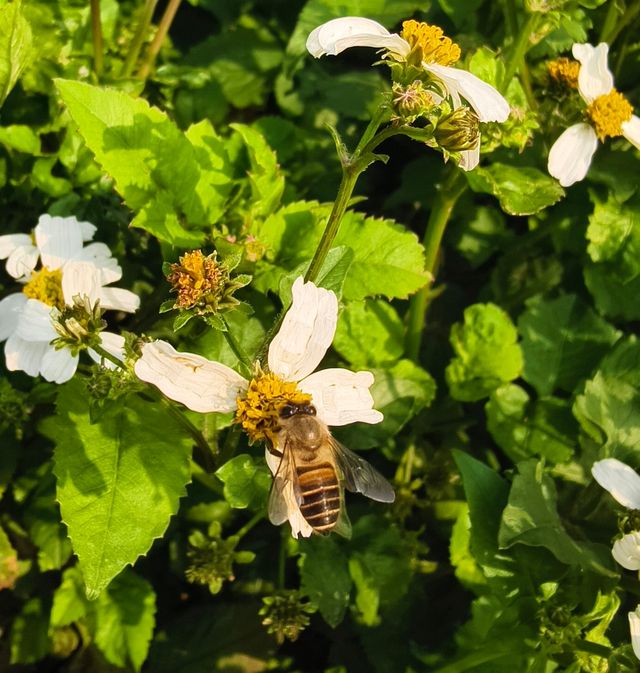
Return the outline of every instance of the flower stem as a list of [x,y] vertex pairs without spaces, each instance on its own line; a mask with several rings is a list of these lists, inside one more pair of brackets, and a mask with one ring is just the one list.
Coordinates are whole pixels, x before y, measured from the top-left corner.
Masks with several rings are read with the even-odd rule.
[[120,76],[124,78],[130,77],[136,62],[153,16],[154,11],[158,0],[145,0],[144,6],[141,12],[140,19],[121,70]]
[[101,358],[108,361],[117,366],[117,367],[126,371],[127,369],[126,365],[114,355],[110,353],[100,345],[92,345],[91,350],[95,351]]
[[181,0],[169,0],[166,8],[159,25],[155,36],[149,47],[145,58],[138,72],[137,77],[144,80],[148,78],[149,74],[158,54],[179,7]]
[[233,335],[225,318],[221,316],[222,321],[227,329],[223,333],[227,342],[235,356],[236,356],[245,371],[243,373],[251,378],[252,372],[252,362],[240,344]]
[[600,36],[600,42],[605,42],[611,46],[613,42],[617,39],[620,34],[640,13],[640,3],[636,2],[632,2],[626,9],[621,17],[618,17],[618,3],[611,1],[609,8]]
[[94,59],[94,70],[98,78],[101,74],[103,69],[103,39],[100,9],[100,0],[90,0],[91,21]]
[[409,308],[405,344],[407,355],[414,360],[418,359],[424,327],[427,308],[432,293],[431,289],[441,243],[445,229],[457,201],[466,188],[461,171],[452,167],[448,175],[440,187],[439,194],[431,212],[425,231],[423,242],[425,250],[425,269],[431,276],[426,285],[412,297]]
[[243,537],[258,523],[264,518],[264,512],[262,511],[253,516],[250,520],[235,533],[235,535],[239,540]]
[[519,33],[512,47],[510,57],[507,63],[503,77],[499,88],[504,93],[517,70],[522,66],[525,55],[529,47],[530,37],[533,32],[537,29],[541,15],[537,13],[531,13],[521,28]]

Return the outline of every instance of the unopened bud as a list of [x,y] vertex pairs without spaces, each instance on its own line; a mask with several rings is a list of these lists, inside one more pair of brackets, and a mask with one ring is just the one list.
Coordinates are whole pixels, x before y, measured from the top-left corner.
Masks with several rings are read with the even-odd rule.
[[86,348],[95,343],[97,336],[106,326],[106,322],[102,318],[104,310],[99,307],[99,303],[97,300],[93,306],[86,295],[75,295],[73,299],[73,305],[59,309],[54,307],[51,312],[51,318],[54,329],[59,336],[52,342],[58,348],[68,347],[76,351]]
[[425,89],[423,84],[420,80],[416,80],[411,84],[407,86],[396,83],[392,86],[393,102],[394,108],[399,117],[407,121],[412,121],[424,114],[432,108],[434,104],[433,98],[430,92]]
[[478,145],[480,137],[479,123],[479,119],[475,112],[470,108],[462,106],[458,108],[440,120],[434,132],[434,137],[439,146],[448,152],[459,152],[474,149]]

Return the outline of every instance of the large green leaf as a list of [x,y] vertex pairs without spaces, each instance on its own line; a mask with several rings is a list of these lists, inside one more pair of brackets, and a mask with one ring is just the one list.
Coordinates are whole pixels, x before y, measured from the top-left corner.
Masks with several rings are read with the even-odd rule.
[[0,6],[0,105],[2,104],[18,80],[21,74],[33,58],[34,54],[32,42],[32,33],[29,25],[22,12],[21,2],[16,0]]
[[86,583],[87,596],[95,598],[123,568],[148,551],[154,540],[164,533],[190,478],[189,463],[191,444],[180,425],[159,405],[146,404],[134,396],[124,398],[107,410],[97,423],[90,423],[88,396],[81,381],[72,381],[61,388],[58,396],[56,416],[46,419],[42,427],[43,432],[56,442],[54,471],[57,478],[57,495],[63,520],[66,525]]
[[225,499],[231,507],[240,508],[265,509],[268,491],[271,485],[271,476],[264,460],[254,458],[247,454],[241,454],[228,461],[216,471],[216,475],[224,484],[224,491]]

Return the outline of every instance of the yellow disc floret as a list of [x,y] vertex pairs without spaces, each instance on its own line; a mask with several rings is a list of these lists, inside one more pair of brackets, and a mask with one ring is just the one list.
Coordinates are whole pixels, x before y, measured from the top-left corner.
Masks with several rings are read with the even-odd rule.
[[579,62],[573,60],[565,57],[560,58],[547,62],[547,70],[551,78],[563,87],[576,89],[578,85],[578,78],[580,67]]
[[218,262],[215,253],[205,257],[201,250],[196,250],[180,256],[178,263],[172,264],[167,280],[172,284],[173,290],[177,292],[177,298],[175,304],[175,308],[189,308],[199,304],[213,303],[219,297],[227,275]]
[[445,36],[441,28],[426,23],[413,20],[403,21],[401,36],[410,46],[417,60],[448,66],[454,64],[459,60],[461,53],[459,46],[449,38]]
[[623,135],[621,125],[632,118],[633,112],[633,108],[626,98],[614,88],[608,93],[598,97],[587,107],[587,114],[591,121],[598,137],[602,142],[607,137],[614,137]]
[[40,270],[33,273],[31,278],[24,286],[22,290],[27,297],[39,300],[45,304],[60,309],[64,308],[65,304],[62,286],[62,272],[60,269],[50,270],[45,267]]
[[249,384],[245,396],[237,398],[237,408],[235,421],[241,425],[252,442],[267,439],[275,446],[277,442],[277,435],[280,429],[280,412],[285,404],[299,405],[311,403],[311,395],[300,392],[296,383],[284,381],[272,373],[264,373],[259,369]]

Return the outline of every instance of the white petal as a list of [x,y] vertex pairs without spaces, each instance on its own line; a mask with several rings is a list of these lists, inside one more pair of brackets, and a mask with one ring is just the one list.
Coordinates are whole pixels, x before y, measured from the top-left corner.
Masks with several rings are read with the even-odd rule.
[[95,225],[86,221],[77,221],[81,232],[83,241],[88,241],[92,240],[95,233],[97,229]]
[[29,342],[22,339],[16,334],[12,334],[5,344],[5,351],[6,365],[8,370],[13,371],[19,370],[24,372],[33,377],[37,376],[40,370],[41,363],[46,351],[50,348],[48,342]]
[[0,235],[0,260],[6,259],[16,248],[31,245],[33,245],[31,235],[19,233],[17,234]]
[[488,122],[492,121],[503,122],[509,117],[510,107],[505,98],[492,86],[465,70],[437,64],[423,62],[423,67],[442,81],[455,103],[457,99],[455,93],[463,97],[471,106],[478,116],[481,122]]
[[12,251],[7,260],[6,269],[8,274],[17,279],[20,279],[30,275],[37,265],[39,257],[39,251],[33,244],[29,244],[18,247]]
[[299,382],[299,386],[302,391],[311,395],[313,403],[317,410],[318,417],[329,426],[339,426],[357,422],[362,422],[371,424],[380,423],[383,419],[383,414],[373,408],[374,402],[369,390],[374,381],[373,373],[366,371],[354,372],[344,369],[336,368],[319,371]]
[[621,124],[621,129],[625,138],[638,149],[640,149],[640,118],[635,115],[632,115],[631,119]]
[[326,54],[331,55],[336,55],[348,48],[359,46],[378,48],[384,48],[404,58],[410,51],[410,45],[398,35],[390,33],[385,27],[373,20],[362,17],[343,17],[331,20],[317,27],[309,34],[306,44],[307,49],[314,57],[318,58]]
[[621,539],[615,541],[612,550],[612,554],[615,560],[626,569],[633,570],[640,570],[640,532],[636,531],[623,536]]
[[44,354],[40,368],[40,373],[47,381],[61,384],[71,379],[77,368],[78,360],[78,355],[72,355],[70,351],[64,348],[58,350],[50,346]]
[[9,295],[0,301],[0,341],[3,341],[16,331],[21,313],[27,303],[27,298],[25,294],[20,292]]
[[635,612],[629,612],[628,615],[632,647],[635,655],[640,660],[640,604],[636,608]]
[[16,333],[21,339],[31,342],[43,342],[47,345],[58,336],[51,322],[51,307],[36,299],[28,299],[21,312],[18,322]]
[[225,365],[208,360],[200,355],[178,352],[168,343],[160,340],[143,345],[142,356],[135,364],[135,373],[140,379],[156,386],[169,398],[182,403],[190,409],[197,412],[227,412],[236,409],[236,399],[240,391],[246,389],[247,383],[239,374]]
[[458,165],[462,170],[468,171],[472,170],[477,167],[479,163],[480,155],[480,142],[478,142],[477,147],[473,149],[460,152],[460,157]]
[[567,187],[581,180],[586,176],[593,156],[597,148],[598,140],[595,132],[591,126],[585,123],[578,123],[565,130],[555,142],[550,151],[548,159],[548,172],[559,181],[563,187]]
[[125,289],[118,288],[102,287],[99,292],[100,306],[106,309],[118,310],[128,312],[134,312],[139,308],[140,302],[140,298],[134,293]]
[[100,298],[102,290],[101,283],[100,272],[92,263],[73,260],[65,263],[62,276],[62,287],[64,299],[67,305],[73,305],[73,300],[75,296],[87,296],[92,306]]
[[578,88],[581,96],[589,104],[598,97],[610,92],[614,85],[613,75],[608,68],[608,44],[600,43],[597,47],[587,44],[574,44],[572,50],[573,55],[581,64],[578,77]]
[[618,503],[630,509],[640,509],[640,476],[631,467],[613,457],[596,462],[592,467],[592,474],[596,481],[611,494]]
[[[99,336],[101,341],[102,348],[121,361],[125,360],[124,349],[125,340],[123,336],[108,332],[101,332]],[[116,368],[115,364],[109,360],[105,359],[94,350],[89,347],[88,352],[91,358],[97,363],[108,369],[112,370]]]
[[100,242],[96,242],[90,244],[83,248],[76,258],[78,260],[90,262],[100,270],[101,274],[101,284],[106,285],[118,281],[122,276],[122,270],[116,259],[111,256],[111,252],[106,244]]
[[47,214],[40,216],[39,221],[34,230],[37,245],[40,252],[43,266],[52,269],[60,268],[65,262],[79,254],[83,246],[83,228],[75,217],[52,217]]
[[304,283],[303,278],[298,276],[292,287],[293,300],[280,329],[269,346],[268,361],[270,370],[287,381],[299,381],[309,374],[317,367],[332,342],[336,327],[338,308],[336,295],[331,291],[318,287],[312,282]]

